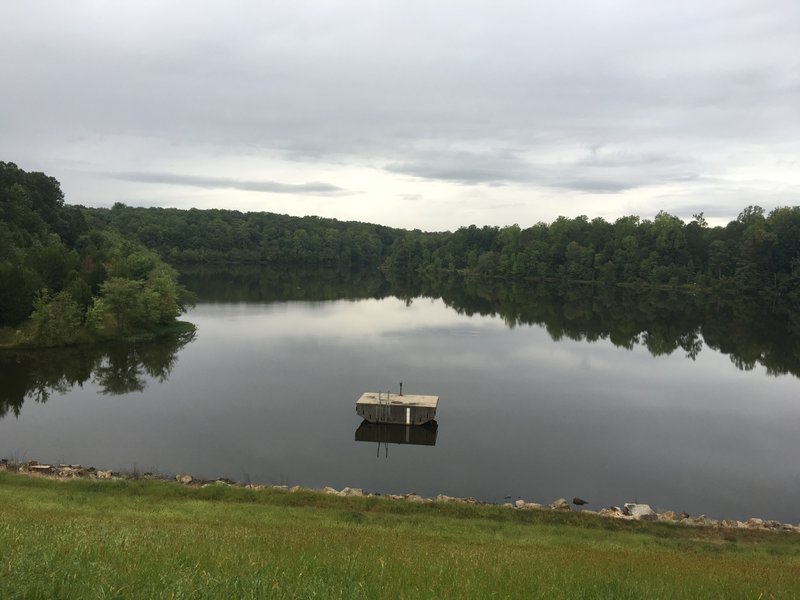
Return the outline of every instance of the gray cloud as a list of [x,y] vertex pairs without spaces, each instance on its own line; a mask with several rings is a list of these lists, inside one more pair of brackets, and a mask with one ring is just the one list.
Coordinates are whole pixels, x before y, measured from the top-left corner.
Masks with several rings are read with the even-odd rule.
[[414,160],[389,163],[385,167],[388,171],[428,179],[437,179],[466,184],[503,184],[511,182],[531,181],[531,168],[526,162],[510,151],[491,152],[439,151],[417,151]]
[[697,180],[700,176],[691,169],[699,166],[696,160],[667,154],[619,152],[602,153],[602,145],[596,145],[587,149],[583,156],[575,160],[548,163],[526,160],[517,152],[510,150],[474,152],[444,150],[440,152],[428,150],[418,153],[418,160],[388,164],[385,168],[390,171],[421,178],[448,181],[466,185],[482,184],[497,185],[523,184],[530,186],[562,189],[583,192],[609,194],[651,185],[679,182],[689,182]]
[[[759,205],[768,212],[779,207],[797,205],[800,198],[800,184],[792,185],[782,188],[776,188],[770,181],[758,181],[742,182],[737,186],[733,186],[723,180],[713,179],[702,180],[702,194],[694,193],[689,190],[682,190],[672,194],[656,195],[653,199],[659,207],[684,219],[688,219],[694,214],[701,212],[709,219],[716,219],[718,224],[734,218],[748,205]],[[743,190],[756,190],[750,195]]]
[[216,177],[197,176],[169,173],[137,172],[108,173],[109,178],[141,183],[154,183],[183,186],[199,187],[209,189],[236,189],[246,191],[250,191],[285,194],[297,194],[321,196],[342,195],[352,193],[341,188],[325,182],[311,182],[300,184],[289,184],[272,181],[245,181],[233,179]]
[[[159,174],[161,183],[306,195],[342,195],[345,191],[326,183],[292,184],[254,181],[258,161],[302,164],[306,174],[321,162],[351,170],[385,167],[365,196],[394,199],[395,206],[364,200],[364,219],[405,211],[402,193],[421,193],[429,203],[447,194],[454,198],[464,185],[504,186],[495,193],[545,190],[529,196],[531,220],[550,207],[548,192],[602,193],[605,213],[631,211],[617,196],[658,186],[680,186],[696,205],[704,202],[702,183],[710,178],[744,183],[759,169],[779,187],[799,181],[788,165],[778,174],[767,171],[766,163],[791,165],[800,153],[800,4],[795,0],[704,2],[677,0],[664,4],[622,0],[609,4],[590,0],[567,0],[558,3],[466,0],[425,3],[404,0],[271,3],[243,0],[223,4],[146,0],[135,3],[44,0],[0,3],[0,54],[14,58],[0,63],[0,78],[9,84],[0,97],[0,158],[49,172],[77,187],[83,202],[108,202],[109,194],[127,197],[129,183],[143,182],[142,173]],[[194,173],[192,161],[204,164],[214,157],[251,157],[249,172],[232,160],[215,177],[190,179],[165,173],[175,168]],[[387,179],[400,174],[437,184],[435,192],[390,189]],[[727,202],[733,216],[765,189],[744,184]],[[128,175],[132,164],[139,172],[115,179],[113,190],[99,172]],[[564,146],[587,151],[563,157]],[[441,212],[458,217],[448,205]]]

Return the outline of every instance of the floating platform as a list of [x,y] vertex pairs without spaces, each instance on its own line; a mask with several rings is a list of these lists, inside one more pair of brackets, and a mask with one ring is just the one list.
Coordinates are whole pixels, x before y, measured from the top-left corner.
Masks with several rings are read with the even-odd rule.
[[405,425],[422,425],[435,419],[439,396],[419,395],[403,395],[387,393],[376,393],[366,392],[356,402],[356,413],[367,421],[374,423],[387,423]]
[[432,421],[420,426],[411,426],[383,423],[372,423],[365,420],[359,426],[355,432],[355,441],[433,446],[436,444],[438,425],[436,421]]

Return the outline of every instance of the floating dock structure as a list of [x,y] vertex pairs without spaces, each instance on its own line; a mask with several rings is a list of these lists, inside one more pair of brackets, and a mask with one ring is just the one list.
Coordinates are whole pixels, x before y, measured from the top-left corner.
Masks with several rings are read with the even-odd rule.
[[370,423],[384,423],[404,425],[421,425],[434,420],[440,396],[418,395],[407,395],[376,392],[366,392],[356,401],[356,413]]

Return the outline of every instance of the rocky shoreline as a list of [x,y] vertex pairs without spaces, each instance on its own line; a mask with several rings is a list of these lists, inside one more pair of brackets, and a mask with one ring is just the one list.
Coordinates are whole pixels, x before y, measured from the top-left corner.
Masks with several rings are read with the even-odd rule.
[[[254,490],[278,490],[290,493],[300,491],[311,491],[340,496],[373,496],[398,501],[423,503],[448,502],[490,506],[494,504],[470,498],[451,497],[441,494],[431,498],[421,496],[415,493],[395,494],[365,493],[362,489],[347,487],[340,490],[330,487],[315,489],[298,486],[253,484],[238,482],[225,478],[210,480],[198,479],[189,474],[178,474],[174,478],[150,473],[129,472],[123,473],[83,466],[79,464],[63,464],[53,465],[30,461],[21,462],[0,458],[0,470],[26,475],[60,480],[83,479],[121,479],[132,480],[141,479],[170,481],[174,480],[183,485],[199,487],[218,485],[236,486]],[[620,507],[612,506],[595,511],[581,508],[577,512],[596,515],[601,517],[635,521],[665,521],[684,526],[794,533],[800,534],[800,524],[796,525],[753,517],[745,521],[733,520],[717,520],[704,515],[692,516],[685,512],[680,513],[672,511],[656,512],[648,504],[626,503]],[[521,499],[498,505],[513,510],[573,511],[572,507],[566,499],[562,498],[545,505]],[[572,503],[579,505],[586,503],[576,498]]]

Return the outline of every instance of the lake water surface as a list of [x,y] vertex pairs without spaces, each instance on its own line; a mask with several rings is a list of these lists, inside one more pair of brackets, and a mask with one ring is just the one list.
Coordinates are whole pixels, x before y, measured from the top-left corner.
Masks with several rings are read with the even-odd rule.
[[[800,523],[800,381],[794,374],[770,375],[761,363],[726,355],[697,333],[676,332],[677,348],[660,351],[654,331],[640,333],[636,343],[622,343],[612,334],[567,335],[552,323],[522,324],[485,310],[483,315],[436,297],[395,297],[372,278],[364,298],[352,299],[352,290],[334,286],[313,293],[292,282],[279,289],[263,277],[245,282],[226,275],[200,276],[186,278],[202,297],[185,318],[198,326],[195,338],[93,351],[7,357],[0,364],[6,406],[0,412],[0,456],[78,463],[104,468],[193,474],[200,477],[307,486],[357,487],[387,493],[445,494],[498,502],[518,498],[545,503],[560,497],[589,499],[589,509],[637,500],[656,507],[724,518],[764,517]],[[435,445],[387,444],[356,440],[355,401],[363,391],[396,390],[401,380],[407,393],[440,395]],[[60,369],[54,365],[68,355],[71,366]]]

